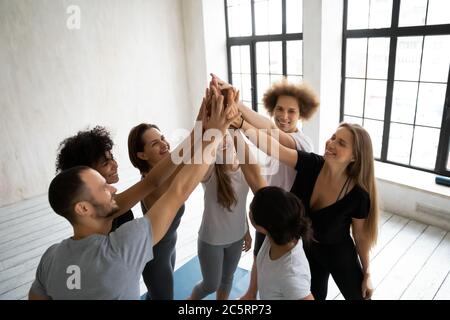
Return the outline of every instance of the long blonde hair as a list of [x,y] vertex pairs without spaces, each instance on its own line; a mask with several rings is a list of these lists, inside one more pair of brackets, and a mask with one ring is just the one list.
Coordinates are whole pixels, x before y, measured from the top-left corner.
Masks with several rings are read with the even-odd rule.
[[354,141],[353,144],[353,150],[354,162],[350,163],[347,168],[347,173],[351,179],[368,193],[370,198],[370,209],[369,214],[365,222],[365,229],[367,233],[370,246],[371,248],[376,244],[378,233],[378,221],[379,217],[378,198],[374,172],[374,159],[371,138],[367,131],[361,126],[357,124],[352,124],[343,122],[339,126],[347,129],[352,133]]
[[217,195],[218,203],[223,207],[231,211],[231,207],[237,203],[236,194],[232,186],[230,175],[226,172],[226,168],[224,164],[219,164],[215,163],[215,172],[217,179]]

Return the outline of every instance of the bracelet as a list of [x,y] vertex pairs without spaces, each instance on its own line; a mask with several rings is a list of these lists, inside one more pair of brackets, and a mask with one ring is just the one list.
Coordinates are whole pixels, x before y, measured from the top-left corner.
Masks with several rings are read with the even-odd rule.
[[240,125],[238,129],[241,129],[243,125],[244,121],[244,119],[241,115],[241,118],[242,120]]

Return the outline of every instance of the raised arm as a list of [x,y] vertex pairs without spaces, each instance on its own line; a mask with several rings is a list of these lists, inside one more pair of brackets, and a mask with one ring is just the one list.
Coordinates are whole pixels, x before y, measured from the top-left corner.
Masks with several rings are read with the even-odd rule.
[[[114,218],[121,215],[130,209],[140,201],[157,191],[158,188],[167,189],[168,186],[176,173],[177,167],[180,171],[179,164],[173,163],[172,158],[174,154],[183,160],[183,164],[188,157],[192,157],[195,143],[194,138],[201,139],[201,134],[197,138],[195,134],[196,127],[194,127],[189,136],[185,138],[183,142],[178,145],[172,152],[159,161],[145,177],[145,178],[119,194],[116,195],[116,201],[120,209],[114,216]],[[200,120],[199,117],[202,111],[201,109],[196,120]],[[190,153],[184,153],[184,150],[190,150]],[[160,194],[155,196],[159,197],[162,193]],[[168,183],[164,183],[168,180]]]
[[[268,118],[262,115],[248,107],[241,101],[237,105],[238,109],[241,113],[244,120],[257,129],[266,129],[269,135],[275,133],[278,138],[279,142],[286,147],[292,149],[297,150],[296,142],[293,137],[289,134],[281,130]],[[226,90],[232,87],[231,85],[219,78],[214,74],[210,74],[215,81],[221,90]]]
[[[241,129],[245,136],[262,151],[271,156],[277,159],[281,162],[292,168],[295,168],[297,163],[298,155],[297,151],[286,147],[282,145],[275,139],[271,136],[266,133],[265,130],[259,130],[250,125],[248,122],[244,121]],[[235,123],[240,122],[238,119]]]
[[239,159],[241,169],[247,182],[253,193],[262,188],[267,186],[267,182],[261,175],[260,171],[260,167],[250,150],[248,145],[243,138],[239,131],[235,131],[234,138],[235,149],[236,149]]
[[[145,216],[150,222],[152,227],[153,241],[153,245],[157,244],[166,233],[175,216],[178,209],[185,201],[205,175],[209,166],[215,159],[215,155],[218,144],[222,141],[222,137],[215,137],[210,141],[205,141],[205,135],[200,149],[195,152],[202,152],[201,164],[187,164],[182,168],[168,188],[167,192],[158,199]],[[205,114],[203,118],[204,128],[209,129],[215,128],[220,130],[222,136],[232,121],[226,119],[225,111],[223,107],[223,96],[215,96],[212,98],[211,115],[208,119]]]

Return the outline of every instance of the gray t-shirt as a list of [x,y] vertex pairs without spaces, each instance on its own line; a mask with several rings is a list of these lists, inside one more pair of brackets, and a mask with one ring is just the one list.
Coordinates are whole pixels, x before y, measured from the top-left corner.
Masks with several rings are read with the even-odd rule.
[[153,258],[153,242],[150,223],[147,218],[143,217],[126,223],[107,236],[96,234],[80,240],[67,239],[48,248],[41,259],[36,272],[36,278],[30,290],[35,294],[53,299],[62,299],[66,300],[81,299],[140,299],[140,293],[139,279],[146,263]]

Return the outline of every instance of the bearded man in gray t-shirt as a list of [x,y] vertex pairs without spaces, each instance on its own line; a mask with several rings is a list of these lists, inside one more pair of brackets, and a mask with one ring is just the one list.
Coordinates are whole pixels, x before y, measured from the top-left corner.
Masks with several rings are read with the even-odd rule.
[[[139,280],[146,263],[153,258],[152,248],[166,233],[178,210],[198,184],[215,158],[215,151],[223,136],[215,137],[220,131],[223,135],[238,112],[223,107],[223,96],[216,93],[203,101],[199,117],[202,121],[203,129],[220,129],[214,133],[215,140],[208,139],[197,145],[202,149],[194,151],[203,152],[202,163],[184,165],[173,180],[166,193],[159,198],[144,217],[126,223],[115,231],[110,233],[112,221],[119,209],[114,197],[116,189],[108,184],[98,172],[88,167],[78,166],[59,173],[52,181],[49,188],[49,201],[52,208],[56,213],[66,218],[72,225],[74,233],[72,237],[50,247],[43,255],[37,269],[36,276],[29,293],[29,299],[140,299]],[[164,171],[159,164],[152,170]]]

